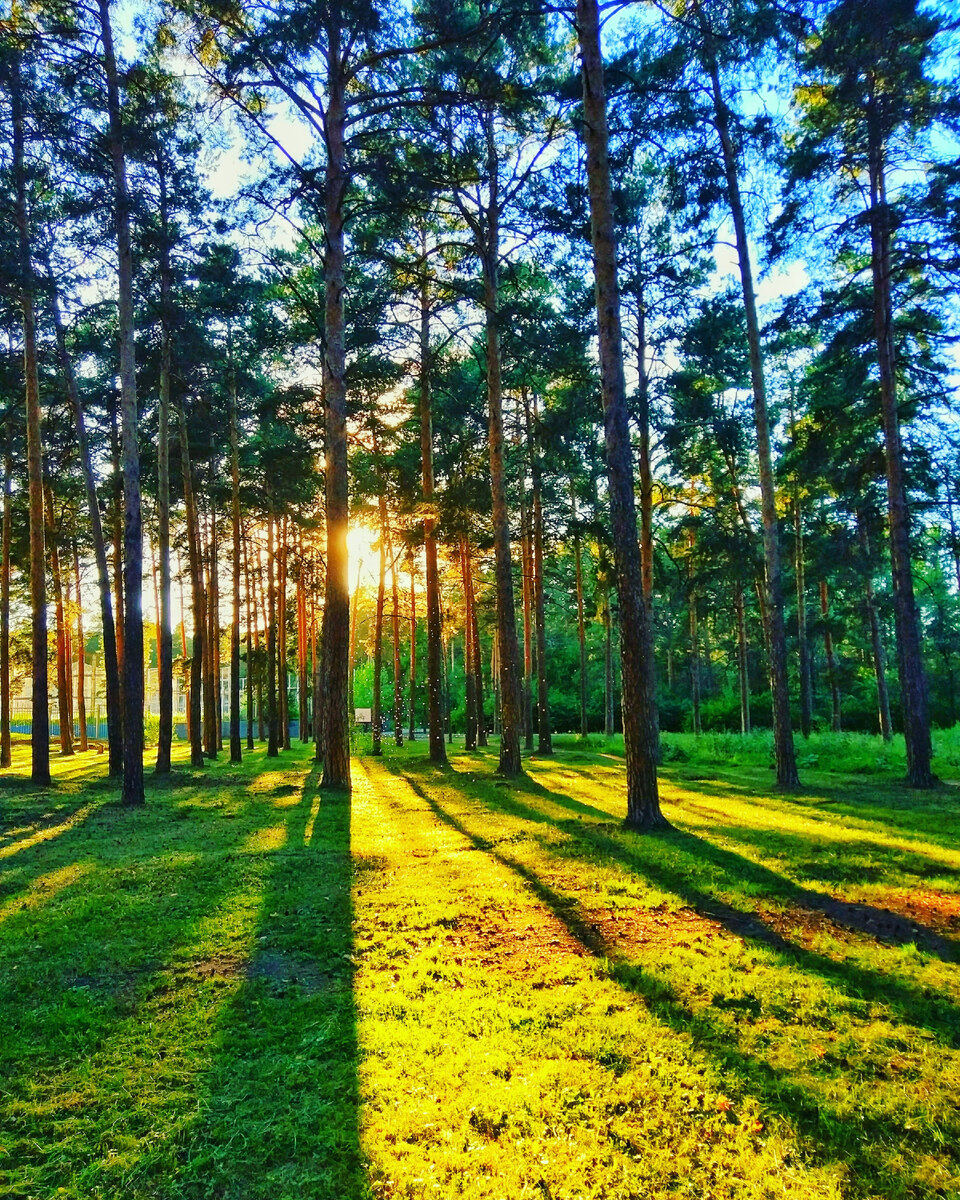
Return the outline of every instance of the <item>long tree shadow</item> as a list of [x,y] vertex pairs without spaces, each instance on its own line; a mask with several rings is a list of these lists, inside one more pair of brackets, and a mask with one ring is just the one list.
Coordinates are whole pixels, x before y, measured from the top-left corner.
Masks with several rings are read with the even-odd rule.
[[[832,897],[805,889],[768,868],[680,829],[647,841],[622,833],[606,812],[602,822],[588,824],[581,819],[567,820],[554,818],[519,798],[524,794],[548,799],[551,804],[579,813],[580,803],[546,788],[536,781],[525,777],[510,788],[469,787],[465,780],[460,787],[474,802],[531,823],[551,826],[583,844],[587,853],[598,854],[642,876],[658,888],[678,896],[685,904],[738,936],[761,943],[785,960],[834,984],[853,997],[888,1006],[899,1019],[935,1033],[947,1046],[960,1046],[960,1010],[947,999],[886,972],[817,953],[786,938],[757,911],[730,903],[716,893],[743,893],[746,884],[754,894],[813,907],[837,904],[836,912],[862,924],[863,912],[853,913]],[[909,921],[911,943],[929,936],[933,954],[941,944],[949,961],[955,951],[954,941]],[[429,779],[429,771],[409,772],[405,763],[384,761],[395,773],[403,775],[427,803],[436,803],[416,775]],[[490,850],[490,844],[472,834],[479,849]],[[556,853],[557,846],[545,840],[541,843],[547,853]],[[872,911],[878,925],[888,913],[879,909]]]
[[[690,878],[702,873],[705,864],[718,868],[714,875],[720,885],[740,892],[746,884],[759,896],[820,915],[851,932],[863,933],[895,945],[912,945],[947,962],[960,961],[960,942],[916,920],[871,904],[847,901],[803,885],[774,870],[690,832],[676,829],[666,839],[698,867],[693,873],[665,869],[662,855],[655,862],[639,850],[631,852],[623,842],[605,831],[617,828],[609,813],[549,789],[533,778],[525,777],[510,792],[497,793],[496,806],[524,820],[551,823],[578,838],[589,842],[608,856],[646,874],[657,872],[657,882],[684,898],[692,906],[743,934],[745,930],[777,947],[788,944],[774,931],[763,926],[761,915],[752,910],[740,910],[692,886]],[[516,799],[517,792],[538,797],[577,816],[593,815],[600,824],[552,820],[547,814]],[[914,864],[915,873],[921,874],[914,857],[891,849],[890,855],[897,864]],[[794,847],[803,835],[772,834],[792,840]],[[728,825],[719,830],[726,838]],[[730,827],[735,838],[739,827]]]
[[223,963],[222,974],[240,978],[239,987],[220,1015],[212,1039],[213,1061],[200,1117],[180,1146],[180,1181],[173,1195],[222,1200],[269,1200],[276,1196],[301,1195],[317,1200],[359,1200],[367,1194],[359,1143],[358,1036],[353,992],[350,801],[348,793],[318,791],[319,771],[314,767],[288,819],[283,847],[271,853],[263,886],[261,912],[252,950],[246,961]]
[[[870,1150],[870,1143],[890,1145],[906,1142],[931,1154],[943,1153],[942,1131],[905,1133],[901,1121],[859,1114],[854,1119],[796,1080],[791,1073],[744,1051],[728,1023],[704,1007],[693,1008],[664,975],[617,956],[599,928],[581,915],[576,901],[553,888],[530,867],[477,836],[468,825],[437,800],[419,778],[411,778],[399,764],[394,764],[395,774],[405,775],[410,786],[438,819],[522,879],[541,902],[555,915],[590,954],[602,962],[606,975],[645,1003],[650,1012],[679,1034],[693,1039],[694,1044],[714,1061],[728,1079],[732,1074],[739,1086],[760,1098],[770,1111],[776,1112],[813,1143],[820,1158],[848,1164],[868,1194],[912,1194],[910,1176],[902,1160],[892,1169],[889,1161],[881,1164]],[[774,936],[760,939],[798,966],[823,974],[819,958]],[[714,916],[718,915],[715,900],[688,888],[689,896],[711,904]],[[593,844],[605,851],[621,848],[601,842]],[[674,840],[678,835],[670,833],[664,840]],[[736,918],[749,915],[735,910]],[[749,937],[741,927],[735,931]]]

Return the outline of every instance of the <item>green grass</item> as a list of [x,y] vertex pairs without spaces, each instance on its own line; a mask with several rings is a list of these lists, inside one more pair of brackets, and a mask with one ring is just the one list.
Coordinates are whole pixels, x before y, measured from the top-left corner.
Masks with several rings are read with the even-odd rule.
[[[628,1200],[641,1197],[960,1197],[960,791],[906,792],[889,770],[851,775],[808,763],[802,797],[775,795],[761,734],[750,749],[675,738],[683,752],[662,768],[662,792],[674,832],[648,839],[623,831],[623,770],[616,742],[562,739],[555,759],[529,759],[527,775],[512,787],[495,777],[495,754],[454,751],[449,771],[430,767],[421,744],[354,759],[354,797],[321,792],[306,750],[192,772],[181,755],[172,782],[151,788],[145,810],[124,812],[104,784],[102,756],[56,760],[57,788],[44,795],[29,788],[22,751],[0,787],[0,1196],[151,1200],[442,1197]],[[825,736],[819,752],[836,768],[843,748]]]

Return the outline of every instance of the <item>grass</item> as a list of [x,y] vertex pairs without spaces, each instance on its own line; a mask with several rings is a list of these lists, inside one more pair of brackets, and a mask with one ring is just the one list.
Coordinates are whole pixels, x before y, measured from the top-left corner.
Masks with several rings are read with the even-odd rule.
[[[421,743],[354,761],[354,797],[322,792],[305,748],[268,761],[260,748],[236,768],[222,761],[194,774],[180,755],[171,782],[151,788],[145,810],[127,813],[116,804],[97,755],[55,761],[56,787],[45,795],[30,789],[21,750],[0,792],[0,1196],[151,1200],[442,1197],[628,1200],[641,1197],[838,1198],[960,1196],[960,854],[956,787],[924,795],[900,788],[892,772],[843,774],[807,764],[804,796],[776,796],[758,734],[752,759],[700,744],[664,765],[661,792],[675,832],[647,839],[622,830],[623,783],[617,743],[562,739],[555,758],[533,759],[515,787],[495,777],[496,754],[454,751],[449,771],[430,767]],[[825,740],[819,752],[832,766],[846,760]]]

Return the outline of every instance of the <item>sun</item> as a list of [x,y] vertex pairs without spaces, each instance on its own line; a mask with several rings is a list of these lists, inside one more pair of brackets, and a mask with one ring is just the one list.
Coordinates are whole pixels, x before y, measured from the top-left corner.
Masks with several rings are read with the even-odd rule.
[[355,591],[359,580],[360,587],[375,585],[379,550],[374,548],[377,541],[376,532],[368,527],[358,523],[351,523],[347,536],[347,547],[349,559],[349,585],[351,594]]

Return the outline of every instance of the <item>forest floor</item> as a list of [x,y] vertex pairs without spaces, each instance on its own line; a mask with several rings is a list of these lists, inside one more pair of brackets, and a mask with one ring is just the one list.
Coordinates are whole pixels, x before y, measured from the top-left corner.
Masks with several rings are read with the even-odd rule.
[[171,781],[150,785],[145,809],[125,812],[105,784],[103,755],[54,760],[58,786],[43,795],[28,785],[24,749],[0,785],[0,1196],[110,1200],[358,1200],[369,1197],[577,1198],[960,1197],[960,790],[908,793],[891,776],[814,773],[831,756],[828,743],[807,769],[803,796],[776,796],[765,763],[707,764],[679,738],[662,773],[662,798],[675,831],[651,837],[623,831],[623,774],[615,743],[564,740],[556,757],[527,759],[528,775],[510,787],[495,777],[496,753],[452,751],[450,770],[431,768],[421,743],[354,760],[354,800],[322,792],[306,746],[269,761],[262,750],[194,773],[180,749]]

